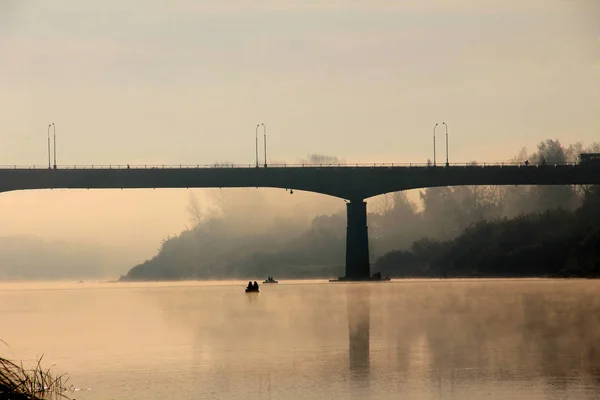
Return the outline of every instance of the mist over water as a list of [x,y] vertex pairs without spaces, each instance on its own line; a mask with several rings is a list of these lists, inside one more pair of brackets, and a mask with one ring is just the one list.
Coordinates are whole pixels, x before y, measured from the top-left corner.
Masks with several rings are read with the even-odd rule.
[[0,284],[0,310],[3,338],[11,347],[0,347],[0,355],[31,362],[42,353],[46,364],[56,364],[58,372],[68,372],[73,386],[92,390],[73,393],[76,399],[186,399],[207,398],[224,399],[399,398],[419,399],[544,398],[592,399],[600,397],[600,300],[596,297],[600,282],[589,280],[419,280],[364,284],[329,284],[322,282],[300,281],[261,286],[261,294],[243,294],[244,282],[216,282],[96,284],[38,283]]

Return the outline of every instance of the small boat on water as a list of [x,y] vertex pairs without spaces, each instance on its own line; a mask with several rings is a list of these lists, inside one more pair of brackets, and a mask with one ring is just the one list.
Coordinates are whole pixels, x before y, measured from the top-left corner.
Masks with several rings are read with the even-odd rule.
[[278,281],[276,280],[274,280],[274,278],[269,276],[265,281],[263,281],[264,284],[271,283],[278,283]]
[[259,291],[259,286],[257,282],[255,280],[253,284],[250,280],[248,283],[248,285],[245,290],[246,293],[258,293]]

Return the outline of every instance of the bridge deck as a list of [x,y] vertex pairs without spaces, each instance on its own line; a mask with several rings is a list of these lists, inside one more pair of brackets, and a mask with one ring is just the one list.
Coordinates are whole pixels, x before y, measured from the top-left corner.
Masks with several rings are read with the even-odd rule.
[[363,199],[389,192],[428,187],[466,185],[555,185],[578,184],[600,184],[600,167],[566,164],[544,166],[498,165],[481,166],[471,165],[442,167],[424,166],[320,166],[300,167],[278,166],[265,168],[245,167],[232,167],[194,168],[190,167],[150,168],[64,168],[54,169],[22,168],[0,169],[0,191],[39,189],[177,188],[230,188],[259,187],[282,188],[315,192],[352,200]]

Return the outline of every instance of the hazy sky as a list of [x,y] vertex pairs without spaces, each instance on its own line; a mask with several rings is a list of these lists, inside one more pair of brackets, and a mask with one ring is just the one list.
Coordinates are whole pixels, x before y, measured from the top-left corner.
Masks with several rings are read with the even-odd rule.
[[[311,153],[337,155],[349,161],[390,162],[424,162],[433,155],[431,137],[434,123],[446,121],[450,129],[450,162],[508,160],[522,145],[531,148],[543,138],[559,138],[565,143],[600,139],[600,10],[595,0],[315,1],[300,0],[160,1],[143,0],[87,2],[76,0],[4,0],[0,2],[0,77],[0,164],[47,164],[46,129],[50,122],[56,123],[58,164],[198,164],[217,162],[254,163],[254,127],[264,121],[269,132],[269,159],[295,161]],[[140,245],[153,250],[162,236],[179,231],[187,222],[188,194],[183,190],[120,192],[29,192],[0,194],[0,235],[42,232],[45,237],[98,237],[112,230],[122,237],[144,236]],[[438,160],[444,157],[442,133],[439,129]]]

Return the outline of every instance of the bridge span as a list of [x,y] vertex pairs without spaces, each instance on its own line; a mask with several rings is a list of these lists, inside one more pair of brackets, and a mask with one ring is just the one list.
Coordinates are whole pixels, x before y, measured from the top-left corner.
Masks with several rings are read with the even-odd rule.
[[116,167],[74,167],[53,169],[26,167],[0,168],[0,192],[39,189],[123,189],[146,188],[279,188],[320,193],[348,200],[347,208],[346,259],[345,278],[353,280],[367,279],[370,275],[366,202],[364,200],[374,196],[397,191],[430,187],[469,185],[577,185],[600,184],[600,165],[567,164],[534,166],[504,164],[500,165],[404,166],[388,164],[365,166],[339,165],[317,166],[270,166],[266,168],[228,166],[222,167]]

